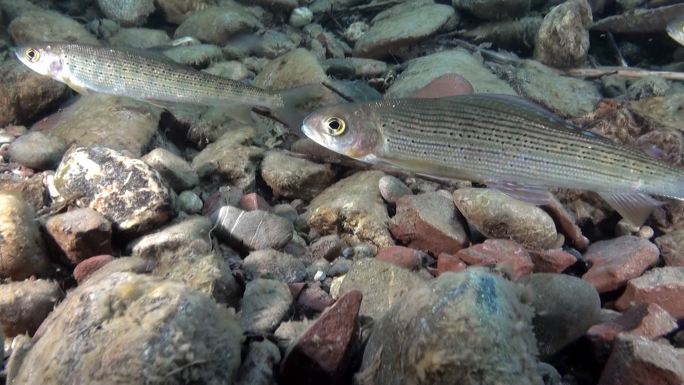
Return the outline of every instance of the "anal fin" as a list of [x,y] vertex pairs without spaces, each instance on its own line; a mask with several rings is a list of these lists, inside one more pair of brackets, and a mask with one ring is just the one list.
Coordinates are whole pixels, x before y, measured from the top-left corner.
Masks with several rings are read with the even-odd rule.
[[541,206],[550,204],[552,197],[545,187],[541,186],[527,185],[515,182],[501,181],[491,181],[486,183],[489,188],[496,189],[515,199]]
[[635,226],[641,226],[643,224],[654,209],[666,203],[657,200],[647,195],[636,192],[599,192],[599,195],[625,219]]

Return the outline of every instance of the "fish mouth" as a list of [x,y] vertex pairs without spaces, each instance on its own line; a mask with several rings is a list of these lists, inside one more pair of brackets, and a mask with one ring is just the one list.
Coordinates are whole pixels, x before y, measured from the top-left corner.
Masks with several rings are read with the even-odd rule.
[[318,135],[317,131],[313,129],[308,125],[304,122],[301,128],[301,130],[304,135],[318,144],[325,147],[324,141],[322,139],[320,135]]

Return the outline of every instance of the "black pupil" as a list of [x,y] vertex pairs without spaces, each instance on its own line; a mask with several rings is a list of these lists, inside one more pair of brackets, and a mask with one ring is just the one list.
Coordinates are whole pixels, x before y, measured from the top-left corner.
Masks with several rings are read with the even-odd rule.
[[340,124],[338,120],[336,119],[334,119],[330,121],[329,124],[328,123],[330,129],[335,130],[339,129],[340,128]]
[[34,59],[35,57],[35,51],[31,50],[28,52],[28,56],[30,59]]

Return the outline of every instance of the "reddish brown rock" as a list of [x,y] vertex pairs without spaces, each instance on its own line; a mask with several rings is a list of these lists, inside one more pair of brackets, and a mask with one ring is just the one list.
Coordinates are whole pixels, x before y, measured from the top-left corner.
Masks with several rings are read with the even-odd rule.
[[325,259],[329,261],[333,261],[340,255],[342,248],[342,243],[340,239],[335,233],[331,235],[323,236],[309,246],[307,252],[307,256],[310,260]]
[[646,239],[633,236],[623,236],[618,238],[595,243],[590,246],[584,256],[593,266],[581,277],[591,283],[601,293],[615,290],[621,287],[629,280],[639,276],[649,267],[654,265],[658,260],[659,252],[657,246]]
[[534,265],[534,272],[538,273],[542,272],[555,273],[560,273],[572,265],[577,261],[577,258],[573,255],[560,249],[551,249],[549,250],[534,251],[532,250],[528,251],[531,257],[531,259]]
[[77,283],[81,284],[96,271],[114,259],[114,257],[110,255],[99,255],[87,259],[81,262],[74,268],[73,275]]
[[460,221],[453,202],[448,193],[438,191],[429,193],[401,197],[396,202],[397,207],[396,214],[389,222],[389,229],[393,236],[410,247],[416,249],[428,251],[436,255],[443,253],[454,253],[463,248],[468,242],[466,231]]
[[680,229],[661,236],[655,239],[655,243],[659,248],[665,262],[666,266],[684,266],[684,229]]
[[581,230],[574,221],[573,218],[558,199],[553,196],[549,204],[545,206],[547,212],[552,218],[557,225],[559,231],[563,233],[574,247],[581,251],[585,251],[589,244],[589,240],[582,234]]
[[390,246],[379,249],[376,258],[379,260],[391,263],[410,270],[417,270],[421,265],[421,253],[417,250],[401,246]]
[[260,210],[264,211],[268,211],[271,209],[270,205],[266,201],[266,200],[256,193],[248,193],[250,194],[243,195],[240,199],[239,205],[243,210],[248,211]]
[[437,276],[449,271],[456,272],[464,270],[467,268],[467,265],[459,258],[453,255],[445,253],[440,253],[437,259]]
[[69,263],[75,265],[93,256],[112,253],[111,237],[112,233],[111,223],[103,216],[95,210],[88,208],[80,208],[56,215],[48,219],[46,223],[46,228],[48,233],[65,255]]
[[680,319],[684,318],[684,275],[684,267],[665,267],[661,268],[655,268],[638,278],[632,279],[628,283],[625,291],[615,304],[616,308],[620,310],[624,310],[635,304],[642,303],[653,303],[657,304],[667,311],[675,318]]
[[329,308],[302,334],[285,355],[280,368],[280,380],[283,385],[300,385],[339,384],[348,378],[348,367],[351,350],[354,343],[357,338],[359,329],[358,316],[362,298],[361,291],[353,290],[340,297],[334,305]]
[[677,321],[665,310],[656,304],[637,304],[626,311],[621,315],[616,318],[610,320],[593,326],[586,332],[591,339],[604,342],[612,342],[618,334],[623,333],[655,339],[661,337],[677,328]]
[[448,73],[438,77],[413,93],[412,98],[435,98],[451,96],[464,95],[473,94],[473,88],[470,82],[460,75],[452,73]]
[[625,335],[619,335],[616,340],[611,354],[606,364],[597,385],[680,385],[684,383],[684,351],[672,347],[668,345],[652,341],[647,338]]
[[530,256],[522,246],[514,241],[502,239],[487,239],[483,243],[474,245],[466,249],[460,250],[455,256],[469,265],[507,267],[512,279],[517,279],[521,277],[532,273],[534,266]]
[[320,312],[324,310],[335,302],[331,296],[321,288],[320,283],[313,283],[305,286],[297,298],[296,302],[296,306],[299,312],[309,313],[314,312]]
[[23,333],[33,334],[64,295],[57,281],[38,279],[30,279],[28,280],[11,282],[0,284],[0,327],[3,331],[5,336],[12,337]]

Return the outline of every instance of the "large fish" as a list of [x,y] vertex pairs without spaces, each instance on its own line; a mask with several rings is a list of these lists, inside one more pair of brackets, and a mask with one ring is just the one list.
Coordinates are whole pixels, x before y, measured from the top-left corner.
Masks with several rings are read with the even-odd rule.
[[647,194],[684,199],[684,171],[666,164],[639,151],[622,147],[603,137],[570,125],[555,115],[524,99],[507,95],[476,94],[430,99],[399,99],[359,104],[338,105],[319,109],[304,119],[302,132],[324,147],[362,161],[432,176],[478,181],[502,190],[512,196],[539,204],[548,202],[547,187],[563,187],[596,191],[625,218],[635,225],[641,225],[654,207],[661,203]]
[[85,94],[89,91],[128,97],[168,106],[175,103],[235,107],[235,112],[242,118],[248,117],[251,106],[266,109],[277,119],[295,128],[299,128],[303,115],[296,109],[297,105],[308,98],[319,86],[307,86],[274,92],[261,89],[242,83],[196,70],[150,54],[114,48],[82,44],[58,43],[42,43],[14,49],[15,54],[20,61],[33,70],[66,84],[81,94]]
[[679,44],[684,45],[684,15],[677,19],[673,20],[667,24],[666,30],[668,34],[671,38],[679,43]]

